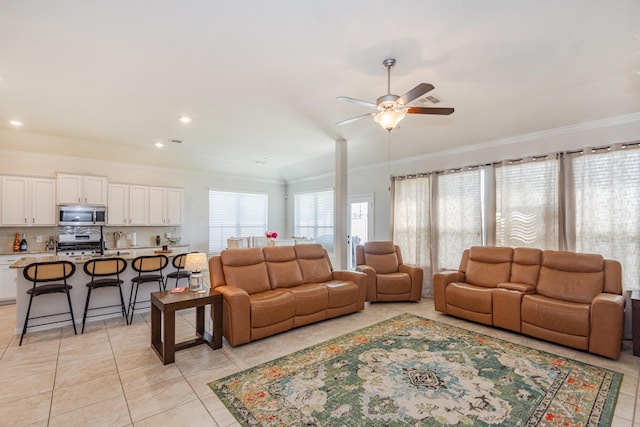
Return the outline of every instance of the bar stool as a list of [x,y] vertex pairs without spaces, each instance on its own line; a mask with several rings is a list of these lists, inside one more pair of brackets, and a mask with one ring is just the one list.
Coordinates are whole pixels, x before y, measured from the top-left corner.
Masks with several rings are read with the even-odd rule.
[[136,304],[144,302],[150,302],[150,300],[137,302],[137,297],[139,285],[145,283],[158,282],[159,291],[163,291],[164,281],[164,277],[162,271],[168,264],[168,258],[164,255],[149,255],[147,256],[139,256],[132,261],[131,266],[139,275],[132,278],[132,285],[129,300],[127,316],[129,326],[132,322]]
[[172,260],[172,266],[177,270],[167,274],[164,285],[164,289],[166,290],[168,281],[170,279],[175,279],[174,288],[178,286],[179,280],[184,278],[189,279],[192,273],[188,270],[184,269],[186,258],[187,253],[183,253],[175,256]]
[[[110,288],[117,287],[119,291],[121,312],[126,321],[127,319],[126,309],[121,286],[124,282],[120,278],[120,274],[126,269],[127,263],[125,259],[118,257],[106,258],[92,259],[88,261],[83,265],[83,269],[86,274],[91,277],[91,281],[85,284],[88,290],[87,294],[82,323],[82,332],[84,334],[85,324],[87,317],[97,317],[95,316],[87,316],[88,310],[92,310],[116,307],[118,305],[112,305],[89,308],[90,300],[93,289]],[[99,315],[115,314],[118,312],[112,312],[110,313],[104,313]]]
[[[19,346],[21,346],[23,339],[28,327],[33,299],[37,296],[56,293],[66,293],[73,328],[76,335],[77,333],[71,300],[69,291],[73,286],[67,283],[67,279],[74,274],[76,268],[74,264],[68,261],[51,261],[28,264],[23,270],[23,275],[25,279],[33,283],[32,288],[26,291],[30,296],[29,302]],[[55,316],[65,313],[65,312],[51,314],[33,317],[33,319]],[[62,321],[55,321],[47,324],[57,323]],[[50,283],[50,282],[63,281],[60,283]]]

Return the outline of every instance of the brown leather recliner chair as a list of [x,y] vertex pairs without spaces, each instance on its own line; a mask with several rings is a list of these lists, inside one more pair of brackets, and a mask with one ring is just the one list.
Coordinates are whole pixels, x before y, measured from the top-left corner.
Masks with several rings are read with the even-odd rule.
[[370,241],[356,247],[356,270],[367,274],[367,293],[366,300],[370,302],[397,301],[419,301],[421,297],[423,277],[423,269],[416,266],[404,264],[401,253],[400,248],[391,241]]

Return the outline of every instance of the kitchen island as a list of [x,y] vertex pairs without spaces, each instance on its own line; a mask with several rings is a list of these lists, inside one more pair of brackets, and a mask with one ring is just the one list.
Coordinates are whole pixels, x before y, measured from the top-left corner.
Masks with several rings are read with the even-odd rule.
[[[27,265],[37,262],[45,262],[63,260],[73,262],[76,267],[75,273],[67,282],[73,286],[70,293],[76,325],[81,325],[83,316],[87,293],[86,284],[92,279],[83,271],[83,264],[90,259],[96,258],[96,256],[80,256],[76,257],[52,255],[48,256],[26,257],[20,259],[10,266],[17,271],[16,320],[16,334],[21,334],[29,302],[29,296],[26,291],[34,285],[23,277],[23,270]],[[72,325],[68,310],[68,304],[64,294],[41,295],[35,298],[32,305],[28,332],[26,333]],[[118,310],[120,302],[118,293],[115,288],[93,290],[91,298],[90,307],[114,306],[100,309],[90,310],[89,316],[96,316],[87,319],[87,323],[122,316]],[[105,257],[118,256],[127,260],[128,264],[127,268],[120,278],[123,282],[122,289],[126,305],[128,301],[131,287],[131,279],[139,274],[130,267],[131,261],[137,256],[154,254],[154,250],[144,251],[137,250],[135,254],[123,248],[122,250],[106,251]],[[137,300],[141,301],[150,300],[150,293],[159,290],[155,283],[140,287]],[[163,272],[164,276],[174,270],[171,264],[171,260],[174,256],[188,251],[188,246],[174,249],[171,253],[162,253],[169,258],[169,263]],[[37,319],[35,317],[53,313],[63,313],[55,316]],[[137,313],[149,311],[150,307],[135,308]]]

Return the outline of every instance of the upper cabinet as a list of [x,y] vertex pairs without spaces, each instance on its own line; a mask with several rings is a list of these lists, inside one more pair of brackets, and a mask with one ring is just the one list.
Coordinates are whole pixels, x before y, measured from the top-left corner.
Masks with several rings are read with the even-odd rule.
[[107,225],[148,225],[149,188],[145,186],[122,184],[109,184]]
[[183,200],[184,190],[176,188],[154,187],[149,187],[149,225],[181,225],[183,222]]
[[108,225],[182,225],[183,219],[183,189],[123,184],[109,184]]
[[63,174],[57,174],[57,200],[58,204],[75,204],[108,205],[108,186],[106,177],[85,175]]
[[56,179],[4,176],[1,179],[1,208],[0,223],[4,226],[49,226],[56,225]]

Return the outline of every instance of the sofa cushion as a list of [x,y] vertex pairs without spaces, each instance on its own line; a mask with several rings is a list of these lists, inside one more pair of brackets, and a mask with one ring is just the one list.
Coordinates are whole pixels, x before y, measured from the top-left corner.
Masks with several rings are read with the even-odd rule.
[[531,248],[515,248],[513,254],[513,261],[511,269],[511,275],[510,282],[526,284],[535,286],[537,282],[539,274],[542,254],[542,250]]
[[492,314],[492,295],[493,289],[480,286],[470,285],[466,283],[451,283],[446,289],[446,299],[447,305],[449,305],[473,312],[488,314]]
[[359,294],[359,288],[357,284],[351,281],[346,281],[332,280],[321,284],[328,290],[328,308],[334,308],[347,306],[358,302]]
[[267,267],[272,289],[281,288],[286,288],[299,285],[303,283],[302,273],[298,264],[293,246],[282,246],[278,247],[267,247],[263,248],[263,252]]
[[332,268],[325,250],[320,244],[304,244],[302,245],[295,245],[294,248],[301,271],[304,283],[310,283],[325,282],[332,279]]
[[296,316],[302,316],[324,311],[326,311],[328,304],[328,291],[326,287],[316,284],[305,284],[298,286],[286,290],[294,296],[296,304]]
[[280,323],[286,320],[295,318],[296,304],[293,295],[285,290],[267,290],[267,291],[251,295],[250,299],[251,323],[251,328],[259,328]]
[[380,274],[377,277],[377,293],[382,294],[405,294],[411,292],[411,277],[406,273],[401,273]]
[[250,248],[246,249],[231,249],[223,250],[220,255],[226,284],[239,287],[245,290],[248,294],[253,294],[271,289],[266,263],[265,263],[262,250],[259,248]]
[[479,286],[488,287],[495,287],[500,283],[510,281],[511,265],[513,253],[513,249],[509,247],[471,247],[469,253],[469,259],[466,271],[466,282]]
[[569,335],[585,337],[589,337],[590,313],[590,304],[575,303],[554,299],[539,295],[533,294],[531,295],[525,295],[522,300],[521,310],[521,316],[522,322],[530,324],[545,329]]
[[562,301],[590,304],[597,294],[603,292],[604,280],[604,261],[601,255],[553,251],[546,250],[542,255],[542,265],[536,290],[537,294]]
[[399,261],[395,249],[394,243],[390,241],[373,241],[364,243],[364,264],[371,266],[378,274],[383,274],[398,272]]

